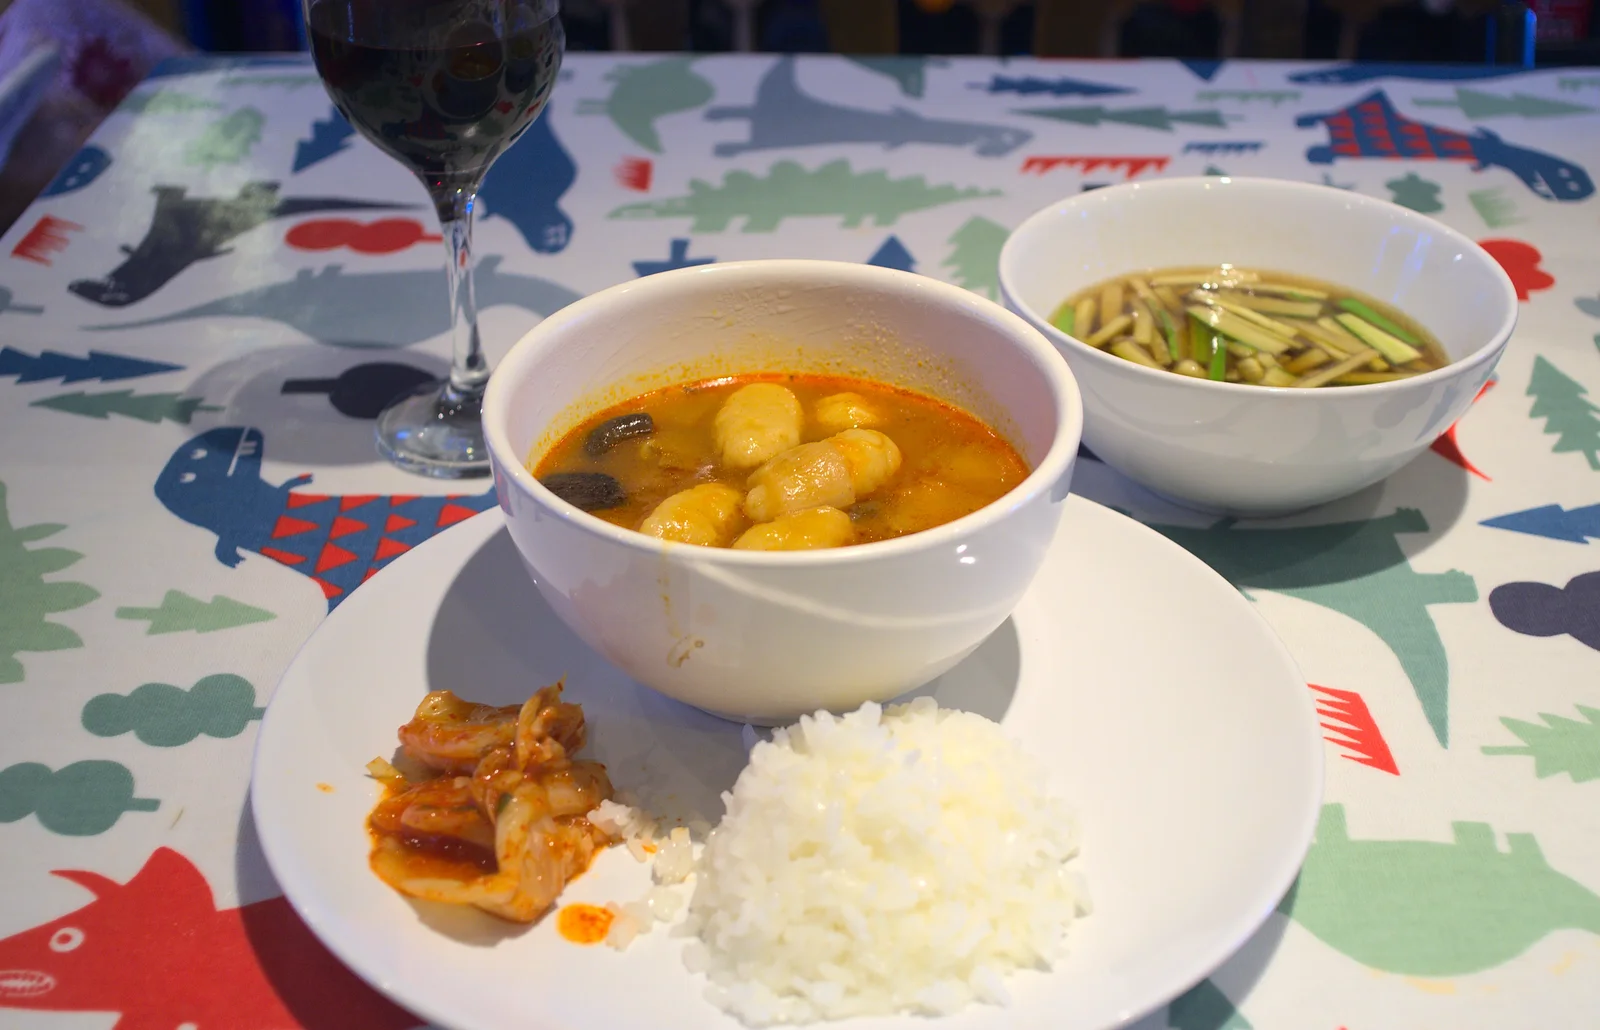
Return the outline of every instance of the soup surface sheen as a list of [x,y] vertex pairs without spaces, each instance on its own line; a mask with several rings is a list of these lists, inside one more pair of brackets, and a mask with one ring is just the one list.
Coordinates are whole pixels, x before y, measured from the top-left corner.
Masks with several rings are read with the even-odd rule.
[[1289,388],[1365,385],[1402,379],[1443,367],[1450,359],[1434,337],[1396,308],[1346,288],[1299,276],[1244,269],[1227,264],[1202,268],[1172,268],[1125,275],[1088,287],[1064,301],[1050,319],[1057,328],[1087,344],[1137,364],[1202,379]]
[[1022,481],[1031,471],[1015,449],[990,427],[968,413],[926,396],[872,381],[832,376],[762,373],[678,385],[650,392],[595,414],[530,463],[532,473],[557,494],[614,525],[684,542],[758,549],[804,549],[874,542],[942,525],[991,503]]

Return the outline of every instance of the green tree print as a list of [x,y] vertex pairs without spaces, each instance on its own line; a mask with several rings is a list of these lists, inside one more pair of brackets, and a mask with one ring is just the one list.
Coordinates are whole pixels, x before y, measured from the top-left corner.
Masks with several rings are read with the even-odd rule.
[[1580,452],[1585,455],[1592,470],[1600,471],[1600,419],[1595,418],[1600,409],[1586,399],[1587,390],[1577,382],[1565,375],[1543,357],[1535,357],[1531,379],[1526,394],[1536,398],[1529,417],[1545,419],[1545,433],[1559,436],[1552,449],[1554,453]]
[[1485,755],[1519,755],[1533,757],[1535,778],[1543,779],[1565,773],[1578,783],[1600,779],[1600,709],[1577,704],[1576,709],[1583,719],[1574,719],[1540,712],[1543,725],[1503,716],[1501,723],[1523,742],[1521,746],[1503,745],[1482,747]]
[[98,597],[98,591],[80,582],[46,582],[45,576],[69,567],[83,558],[79,552],[54,547],[29,549],[26,545],[59,532],[63,525],[41,524],[13,528],[6,510],[6,485],[0,481],[0,683],[22,682],[26,670],[16,656],[21,652],[42,652],[82,647],[82,639],[70,628],[48,620],[49,615],[85,606]]

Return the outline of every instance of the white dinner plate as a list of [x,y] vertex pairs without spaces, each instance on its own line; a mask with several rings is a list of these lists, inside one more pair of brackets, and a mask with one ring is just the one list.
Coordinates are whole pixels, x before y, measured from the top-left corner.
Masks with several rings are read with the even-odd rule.
[[[997,720],[1048,768],[1079,815],[1083,850],[1075,864],[1085,877],[1095,910],[1069,929],[1069,955],[1051,972],[1013,975],[1011,1007],[973,1006],[940,1021],[941,1027],[1100,1030],[1136,1020],[1204,977],[1260,926],[1292,881],[1308,846],[1321,798],[1322,746],[1305,682],[1281,643],[1238,591],[1186,551],[1127,517],[1074,496],[1038,579],[1007,622],[967,660],[920,692]],[[683,941],[658,928],[623,951],[563,941],[552,919],[517,927],[470,909],[407,900],[370,872],[364,819],[380,793],[362,767],[397,747],[396,731],[427,691],[448,688],[469,699],[508,705],[564,675],[568,699],[582,704],[590,730],[588,755],[605,762],[614,782],[663,818],[721,818],[721,797],[744,767],[748,732],[637,686],[578,641],[541,601],[495,509],[460,524],[400,558],[331,613],[283,675],[261,726],[254,762],[253,809],[266,857],[290,901],[318,936],[363,978],[419,1015],[456,1030],[730,1029],[740,1025],[702,998],[706,982],[681,964]],[[568,888],[561,901],[636,901],[649,886],[648,868],[614,847]],[[851,1030],[926,1029],[923,1017],[850,1021]]]

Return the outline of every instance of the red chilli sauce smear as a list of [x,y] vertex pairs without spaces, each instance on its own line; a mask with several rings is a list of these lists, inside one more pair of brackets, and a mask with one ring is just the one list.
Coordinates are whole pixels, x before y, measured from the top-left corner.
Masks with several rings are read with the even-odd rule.
[[557,922],[557,930],[563,938],[573,943],[584,945],[591,945],[603,941],[607,935],[615,915],[608,909],[588,904],[574,903],[563,906],[559,911]]

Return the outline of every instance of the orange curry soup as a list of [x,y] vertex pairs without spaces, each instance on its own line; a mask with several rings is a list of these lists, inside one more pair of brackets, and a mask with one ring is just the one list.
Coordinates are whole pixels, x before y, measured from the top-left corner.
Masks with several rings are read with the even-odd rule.
[[[841,429],[837,419],[818,419],[819,402],[846,394],[860,397],[859,410],[870,412],[867,427],[890,438],[899,451],[899,463],[892,475],[843,509],[854,531],[849,543],[876,542],[931,528],[969,514],[1006,494],[1031,471],[1016,450],[994,430],[967,412],[920,394],[875,382],[846,377],[769,373],[720,378],[652,391],[597,413],[568,433],[544,455],[530,460],[530,471],[543,482],[554,476],[598,473],[614,481],[610,495],[585,503],[566,497],[596,516],[621,527],[637,530],[663,500],[699,484],[721,483],[742,492],[750,488],[755,469],[726,467],[715,427],[718,412],[733,393],[753,383],[775,383],[787,388],[800,403],[800,445],[827,440]],[[602,427],[630,415],[629,428],[601,450],[592,438]],[[648,431],[637,414],[649,414]]]

